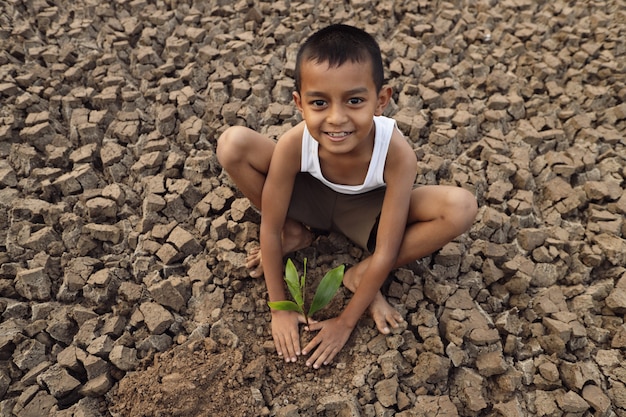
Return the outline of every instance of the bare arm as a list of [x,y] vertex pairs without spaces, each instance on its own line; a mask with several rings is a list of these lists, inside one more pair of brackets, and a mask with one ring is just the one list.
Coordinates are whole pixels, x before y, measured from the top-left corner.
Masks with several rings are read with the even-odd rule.
[[392,268],[395,266],[406,229],[410,202],[410,198],[416,171],[416,158],[414,152],[399,132],[394,132],[387,157],[384,176],[387,186],[378,229],[376,248],[360,275],[360,281],[352,298],[339,317],[310,325],[309,330],[321,330],[303,350],[304,354],[312,353],[306,364],[315,368],[329,363],[345,344],[361,316],[373,301]]
[[303,127],[301,124],[289,130],[278,142],[272,157],[269,170],[262,194],[261,224],[260,231],[261,252],[263,257],[263,265],[266,284],[270,301],[280,301],[286,299],[283,278],[283,267],[282,263],[283,251],[281,238],[296,175],[300,171],[301,148],[301,140]]
[[[260,233],[262,259],[267,290],[270,301],[281,301],[286,299],[285,287],[283,277],[283,249],[282,234],[294,185],[295,177],[300,170],[301,148],[303,124],[300,124],[287,132],[278,142],[273,153],[268,174],[262,192],[261,226]],[[300,315],[291,311],[272,311],[272,335],[277,352],[279,356],[284,356],[285,361],[294,363],[300,353],[299,328],[297,324],[303,320]]]
[[384,175],[387,186],[379,223],[375,250],[371,258],[362,280],[350,302],[339,318],[353,328],[368,307],[395,265],[399,250],[406,230],[410,199],[416,172],[416,158],[413,150],[402,135],[396,131],[392,137],[386,162]]

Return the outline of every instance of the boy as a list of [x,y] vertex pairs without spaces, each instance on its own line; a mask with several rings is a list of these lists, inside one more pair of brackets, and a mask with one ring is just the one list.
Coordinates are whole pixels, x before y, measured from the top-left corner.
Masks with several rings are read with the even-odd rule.
[[344,273],[344,285],[354,293],[344,311],[338,317],[308,325],[308,330],[320,332],[300,351],[298,328],[303,318],[291,311],[272,311],[272,335],[278,354],[295,363],[297,355],[310,355],[305,364],[316,368],[330,363],[346,342],[359,319],[368,307],[379,330],[385,334],[390,332],[389,326],[396,328],[403,318],[382,296],[380,289],[391,270],[430,254],[467,230],[472,224],[477,212],[476,198],[463,188],[444,186],[413,187],[417,165],[416,154],[391,119],[381,116],[392,95],[391,87],[383,86],[383,66],[379,46],[371,36],[362,30],[346,25],[332,25],[313,34],[301,47],[297,56],[294,101],[304,120],[289,130],[276,142],[244,127],[230,127],[218,139],[217,157],[222,165],[245,196],[261,210],[260,250],[250,254],[248,262],[253,277],[264,274],[270,301],[287,300],[283,277],[283,258],[287,253],[307,247],[313,238],[309,228],[339,231],[372,254]]

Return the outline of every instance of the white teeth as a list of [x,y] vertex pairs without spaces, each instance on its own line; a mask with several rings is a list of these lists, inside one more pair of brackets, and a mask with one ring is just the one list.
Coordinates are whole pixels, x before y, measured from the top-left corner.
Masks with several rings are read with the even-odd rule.
[[328,132],[328,135],[332,137],[342,137],[348,135],[348,132]]

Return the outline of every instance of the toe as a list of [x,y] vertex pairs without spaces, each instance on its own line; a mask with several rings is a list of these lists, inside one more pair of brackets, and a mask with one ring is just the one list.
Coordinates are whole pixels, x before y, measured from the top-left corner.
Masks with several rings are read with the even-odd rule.
[[390,331],[387,321],[384,315],[382,315],[374,314],[372,318],[373,318],[377,328],[382,334],[388,334]]
[[260,265],[255,268],[251,270],[249,275],[253,278],[259,278],[263,276],[263,270],[261,266]]

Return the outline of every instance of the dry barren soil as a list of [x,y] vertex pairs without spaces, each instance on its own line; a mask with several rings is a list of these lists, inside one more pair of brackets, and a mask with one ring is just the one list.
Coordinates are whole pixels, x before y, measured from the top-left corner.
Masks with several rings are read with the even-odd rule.
[[[470,0],[233,1],[219,0],[0,0],[0,416],[282,416],[551,416],[626,416],[626,222],[626,5],[623,0],[594,1]],[[301,41],[314,31],[336,21],[367,29],[379,40],[394,101],[386,113],[395,118],[419,157],[417,184],[453,184],[474,192],[481,208],[472,230],[432,255],[393,272],[383,292],[405,317],[407,324],[390,336],[379,335],[369,317],[364,317],[333,364],[318,370],[280,361],[272,346],[264,281],[247,278],[245,254],[258,240],[259,214],[236,189],[215,159],[216,138],[228,125],[246,125],[275,138],[300,120],[291,101],[295,53]],[[331,266],[356,264],[365,255],[341,236],[319,236],[311,247],[290,255],[299,267],[307,257],[312,287]],[[336,315],[351,298],[343,288],[317,319]]]

